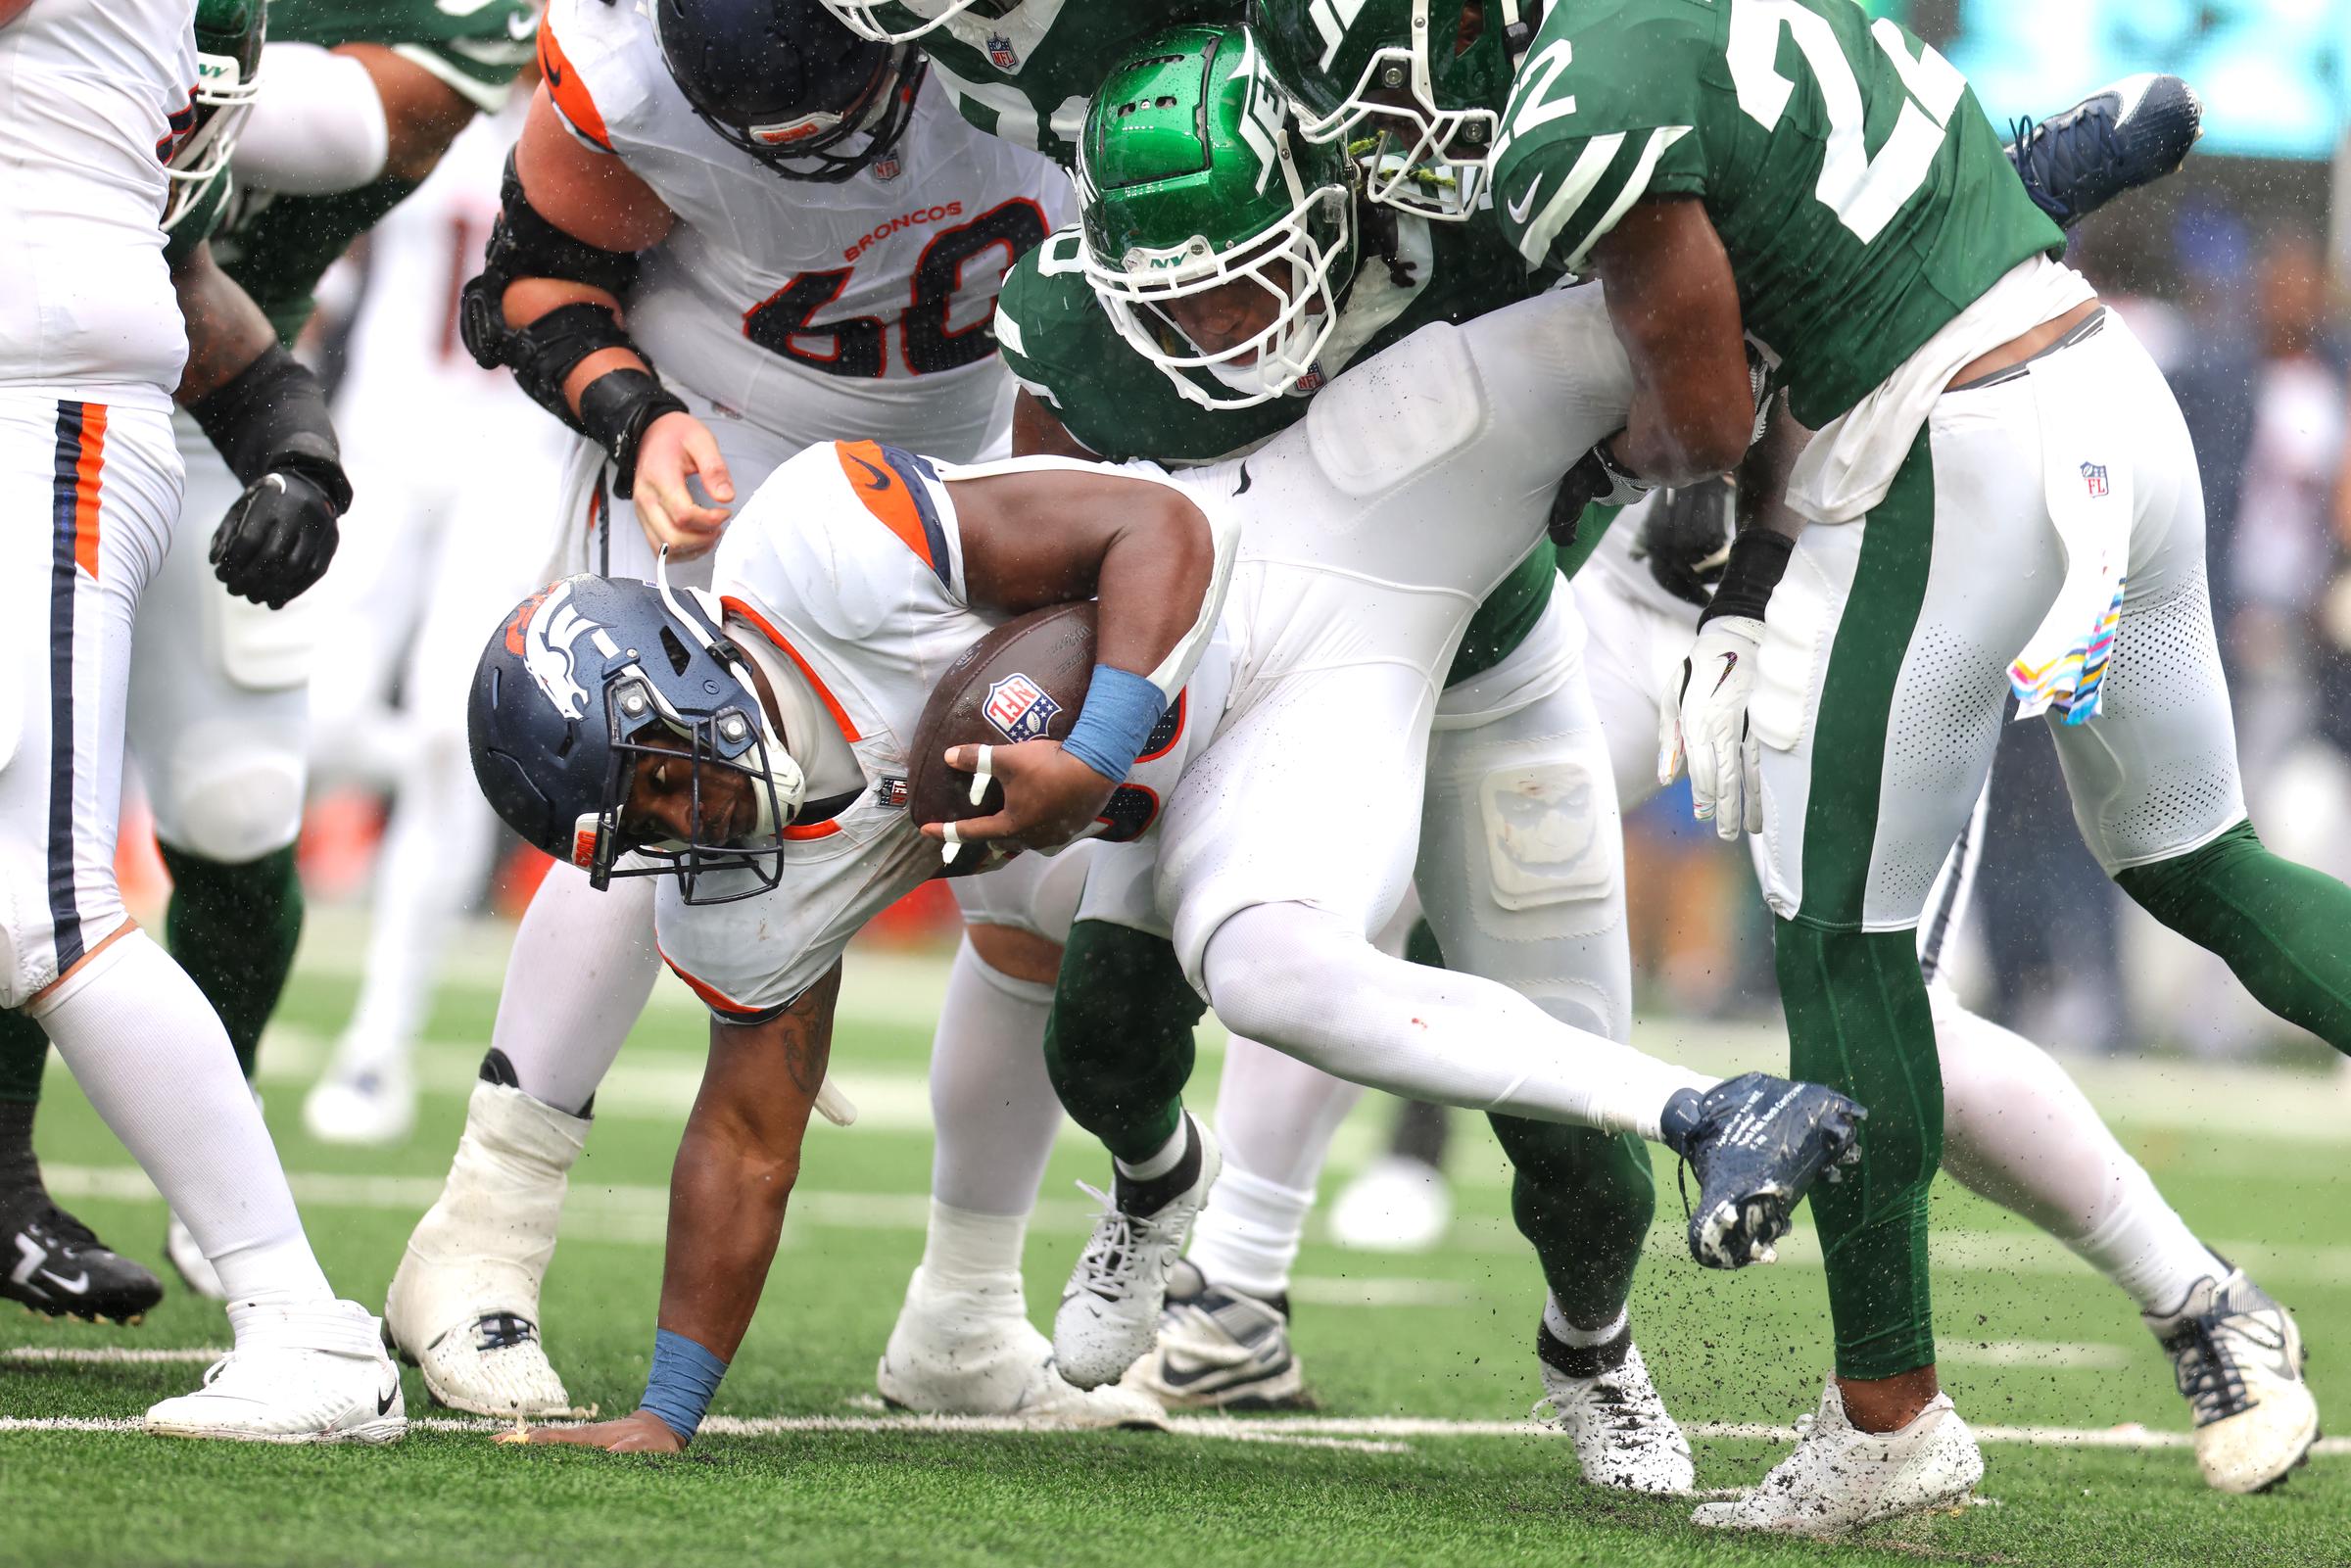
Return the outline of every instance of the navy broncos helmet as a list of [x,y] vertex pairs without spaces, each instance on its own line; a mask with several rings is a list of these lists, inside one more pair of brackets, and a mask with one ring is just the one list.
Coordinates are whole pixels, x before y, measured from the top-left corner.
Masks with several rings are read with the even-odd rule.
[[[600,890],[614,877],[676,874],[689,903],[724,903],[769,890],[781,879],[783,832],[802,803],[803,778],[766,719],[744,656],[724,631],[716,599],[696,591],[584,574],[557,581],[522,601],[493,636],[479,660],[469,700],[468,735],[476,781],[500,817],[534,846],[586,872]],[[621,818],[641,760],[683,757],[694,763],[688,836],[683,840],[631,837]],[[750,831],[721,843],[703,832],[701,787],[712,767],[735,770],[750,779],[757,821]],[[733,871],[749,873],[705,889],[703,879]],[[671,748],[645,743],[656,734],[672,738]]]
[[834,182],[849,179],[897,144],[909,121],[928,60],[910,44],[886,44],[859,38],[814,0],[655,0],[654,15],[658,43],[673,78],[696,115],[721,135],[787,178]]

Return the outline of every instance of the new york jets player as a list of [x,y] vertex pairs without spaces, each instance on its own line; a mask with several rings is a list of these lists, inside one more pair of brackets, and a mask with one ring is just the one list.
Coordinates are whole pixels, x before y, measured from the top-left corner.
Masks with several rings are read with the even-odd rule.
[[[812,440],[868,436],[968,461],[1005,439],[1012,394],[989,325],[1004,267],[1048,232],[1068,185],[1049,161],[969,127],[926,80],[919,51],[860,41],[811,0],[686,0],[652,9],[556,0],[540,33],[545,85],[524,124],[484,277],[468,286],[468,343],[485,363],[503,363],[577,435],[557,506],[560,565],[649,578],[661,544],[680,583],[703,583],[731,502]],[[659,973],[649,883],[600,893],[561,868],[540,886],[520,930],[488,1058],[443,1198],[417,1226],[387,1302],[392,1331],[443,1402],[488,1412],[548,1413],[570,1404],[540,1337],[538,1299],[568,1173],[590,1127],[589,1105]],[[1038,860],[959,886],[972,934],[956,958],[931,1082],[940,1117],[971,1136],[968,1159],[940,1158],[930,1247],[876,1377],[884,1398],[919,1409],[1080,1426],[1119,1424],[1150,1406],[1119,1390],[1086,1395],[1060,1379],[1020,1297],[1020,1233],[1042,1169],[998,1158],[1003,1146],[1031,1147],[1059,1120],[1035,1049],[1074,888]]]
[[[1580,468],[1593,492],[1622,496],[1730,466],[1746,447],[1745,342],[1755,342],[1811,439],[1788,490],[1803,533],[1743,532],[1687,662],[1678,729],[1702,810],[1761,835],[1792,1055],[1870,1103],[1864,1181],[1819,1201],[1838,1360],[1811,1432],[1753,1495],[1698,1510],[1701,1524],[1814,1534],[1963,1498],[1983,1471],[1975,1442],[1935,1380],[1924,1209],[1946,1116],[1932,1009],[1909,944],[1931,882],[1975,804],[2011,688],[2028,715],[2048,712],[2085,837],[2123,888],[2164,923],[2224,955],[2257,997],[2351,1050],[2351,962],[2330,935],[2351,914],[2351,889],[2268,854],[2246,822],[2204,580],[2201,495],[2183,425],[2152,361],[2055,253],[2056,228],[2024,197],[1964,79],[1930,47],[1838,0],[1596,0],[1554,7],[1530,42],[1492,158],[1494,203],[1524,257],[1603,278],[1638,385],[1627,427],[1592,448]],[[2290,1396],[2300,1351],[2291,1323],[2232,1274],[2190,1316],[2261,1323],[2262,1346],[2198,1344],[2182,1368],[2258,1448],[2297,1454],[2315,1435],[2316,1408]],[[2277,1397],[2231,1411],[2226,1360],[2250,1363]]]
[[[1149,35],[1113,68],[1096,98],[1084,140],[1082,227],[1063,231],[1016,266],[998,303],[998,337],[1022,388],[1014,450],[1193,464],[1238,454],[1297,421],[1324,380],[1434,321],[1463,321],[1543,290],[1553,279],[1528,273],[1488,224],[1438,223],[1369,204],[1346,152],[1298,137],[1285,91],[1245,27],[1194,25]],[[1632,1017],[1613,789],[1580,668],[1581,631],[1546,542],[1481,606],[1448,674],[1429,760],[1431,787],[1420,835],[1419,889],[1444,951],[1457,966],[1511,984],[1553,1016],[1622,1043]],[[1512,1207],[1551,1286],[1537,1337],[1540,1377],[1590,1481],[1676,1493],[1692,1485],[1690,1451],[1648,1378],[1623,1310],[1655,1200],[1646,1146],[1636,1137],[1498,1117],[1494,1125],[1516,1169]],[[1175,1405],[1293,1401],[1304,1385],[1288,1337],[1286,1291],[1321,1151],[1351,1091],[1242,1040],[1231,1049],[1216,1120],[1226,1160],[1176,1301],[1130,1383]],[[1057,1057],[1180,1055],[1197,1004],[1143,932],[1089,921],[1075,929],[1053,1037]],[[1071,1107],[1123,1159],[1155,1147],[1148,1101]],[[1158,996],[1132,982],[1154,973],[1172,983]]]
[[[307,374],[282,347],[251,363],[203,409],[174,420],[189,483],[173,546],[141,602],[126,724],[174,889],[166,928],[170,949],[217,1009],[249,1078],[260,1034],[286,981],[304,912],[293,860],[306,774],[306,696],[314,628],[301,603],[286,604],[323,570],[350,492],[339,471],[288,461],[268,441],[215,443],[222,431],[286,408]],[[527,49],[531,15],[521,0],[495,0],[457,12],[426,1],[281,0],[269,9],[266,82],[237,144],[235,188],[221,178],[177,181],[174,252],[192,257],[208,237],[221,273],[262,308],[285,345],[311,314],[311,288],[329,262],[427,174],[444,147],[479,109],[496,106]],[[282,530],[284,570],[244,600],[214,580],[213,535],[222,515],[243,504],[248,551]],[[216,1296],[220,1286],[186,1229],[174,1221],[165,1251],[193,1289]],[[39,1031],[13,1018],[0,1024],[0,1052],[23,1077],[37,1071]]]

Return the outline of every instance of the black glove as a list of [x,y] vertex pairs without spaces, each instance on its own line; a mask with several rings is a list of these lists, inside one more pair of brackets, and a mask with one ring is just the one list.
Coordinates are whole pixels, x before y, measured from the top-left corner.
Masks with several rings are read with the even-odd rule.
[[1607,453],[1606,438],[1583,455],[1562,477],[1553,499],[1547,525],[1549,536],[1556,546],[1570,548],[1578,539],[1580,518],[1587,505],[1598,502],[1619,506],[1631,504],[1650,493],[1651,487],[1617,465]]
[[297,470],[273,470],[255,480],[232,505],[213,538],[209,558],[218,579],[234,594],[276,610],[315,584],[325,573],[339,542],[339,507],[326,489]]
[[1708,602],[1728,555],[1737,525],[1738,486],[1729,475],[1665,490],[1646,514],[1633,546],[1634,557],[1646,560],[1653,578],[1670,594],[1703,609]]

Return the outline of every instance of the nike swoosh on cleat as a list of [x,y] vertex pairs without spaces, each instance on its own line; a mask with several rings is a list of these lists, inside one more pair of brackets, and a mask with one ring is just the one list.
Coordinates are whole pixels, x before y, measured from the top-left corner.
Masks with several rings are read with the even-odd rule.
[[1507,209],[1511,221],[1515,223],[1523,223],[1532,206],[1535,195],[1546,177],[1539,174],[1529,186],[1520,201],[1508,204]]
[[69,1280],[46,1268],[39,1270],[42,1277],[69,1294],[77,1295],[86,1294],[91,1280],[86,1270]]
[[378,1397],[376,1407],[379,1416],[387,1413],[401,1391],[397,1379],[389,1390]]

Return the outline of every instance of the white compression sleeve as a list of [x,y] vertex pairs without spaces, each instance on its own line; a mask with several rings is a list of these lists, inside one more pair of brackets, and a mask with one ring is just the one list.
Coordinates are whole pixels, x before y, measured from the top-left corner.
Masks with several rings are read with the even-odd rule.
[[27,1011],[42,1024],[89,1100],[194,1236],[225,1286],[232,1309],[255,1305],[295,1306],[332,1300],[332,1292],[311,1250],[279,1161],[217,1016],[184,971],[141,931],[131,930],[90,960]]
[[1253,906],[1227,919],[1209,938],[1201,968],[1211,1003],[1229,1028],[1265,1042],[1339,1076],[1414,1099],[1658,1138],[1660,1114],[1670,1096],[1683,1087],[1703,1091],[1717,1081],[1556,1021],[1523,997],[1495,982],[1389,958],[1338,918],[1306,905],[1279,903]]
[[231,159],[231,171],[239,181],[286,195],[312,196],[356,189],[372,183],[384,171],[390,144],[386,111],[371,75],[358,59],[307,43],[272,41],[265,45],[260,75],[262,86]]
[[1043,1063],[1042,1036],[1054,987],[1008,976],[982,960],[967,937],[959,944],[936,1025],[929,1083],[936,1137],[932,1189],[936,1204],[970,1214],[1025,1217],[1031,1212],[1064,1114]]
[[2230,1269],[2203,1245],[2160,1194],[2146,1170],[2121,1147],[2087,1098],[2055,1060],[2030,1040],[1962,1009],[1945,985],[1931,988],[1944,1089],[1945,1138],[1943,1168],[1970,1190],[2027,1218],[2064,1243],[2150,1312],[2174,1309],[2199,1278],[2225,1278]]
[[521,1091],[543,1104],[577,1117],[597,1091],[649,996],[661,966],[653,935],[654,878],[615,879],[602,893],[592,888],[584,872],[558,865],[549,871],[519,925],[491,1040],[514,1068]]

